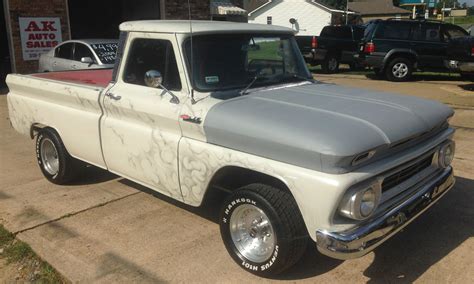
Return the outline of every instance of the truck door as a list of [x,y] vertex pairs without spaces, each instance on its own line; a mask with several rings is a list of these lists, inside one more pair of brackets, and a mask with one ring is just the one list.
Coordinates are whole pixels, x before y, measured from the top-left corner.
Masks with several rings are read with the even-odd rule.
[[[184,73],[176,58],[180,58],[174,35],[155,34],[160,38],[153,38],[154,34],[131,33],[128,38],[116,84],[103,96],[104,116],[101,123],[101,132],[104,157],[109,170],[158,191],[175,199],[182,200],[178,176],[178,144],[181,137],[181,132],[178,119],[181,106],[186,97],[182,92],[182,81],[179,75]],[[145,82],[145,72],[155,70],[161,72],[163,80],[162,85],[179,98],[181,102],[170,102],[172,96],[162,88],[155,88],[147,86]]]

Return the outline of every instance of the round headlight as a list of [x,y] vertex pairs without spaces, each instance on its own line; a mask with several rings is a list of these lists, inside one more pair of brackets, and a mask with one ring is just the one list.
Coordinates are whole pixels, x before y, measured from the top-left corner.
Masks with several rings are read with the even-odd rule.
[[439,165],[443,168],[445,168],[449,166],[452,162],[454,158],[455,148],[455,143],[452,141],[450,141],[442,146],[441,147],[439,153]]
[[360,215],[365,218],[372,214],[376,207],[377,197],[377,196],[373,188],[370,188],[363,193],[360,203]]
[[374,213],[376,209],[379,204],[381,196],[381,187],[382,179],[376,177],[371,183],[356,187],[348,191],[344,197],[341,203],[339,208],[339,212],[344,216],[357,220],[363,220],[368,218]]

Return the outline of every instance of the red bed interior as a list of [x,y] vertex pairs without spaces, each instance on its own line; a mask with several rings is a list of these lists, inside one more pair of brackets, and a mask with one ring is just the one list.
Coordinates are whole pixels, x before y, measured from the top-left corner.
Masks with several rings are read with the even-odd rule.
[[109,83],[112,79],[112,69],[97,69],[95,70],[66,71],[58,72],[53,72],[33,74],[32,76],[42,78],[53,80],[73,83],[84,84],[101,87],[105,88]]

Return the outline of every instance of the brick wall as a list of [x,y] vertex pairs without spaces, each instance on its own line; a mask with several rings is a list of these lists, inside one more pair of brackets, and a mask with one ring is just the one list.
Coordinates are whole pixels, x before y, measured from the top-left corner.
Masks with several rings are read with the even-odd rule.
[[[165,18],[170,20],[177,19],[189,19],[187,0],[165,0]],[[190,0],[191,9],[191,13],[192,19],[197,20],[210,20],[211,16],[210,15],[210,0]]]
[[13,44],[14,52],[15,53],[10,56],[15,59],[16,65],[16,73],[28,73],[37,72],[38,66],[38,60],[24,61],[23,59],[19,26],[19,17],[59,17],[61,22],[62,37],[63,41],[70,39],[67,15],[67,0],[8,0],[9,5]]

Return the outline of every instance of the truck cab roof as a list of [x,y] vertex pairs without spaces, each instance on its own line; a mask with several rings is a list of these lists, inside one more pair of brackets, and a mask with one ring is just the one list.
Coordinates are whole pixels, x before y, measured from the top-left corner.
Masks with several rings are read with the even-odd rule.
[[[294,30],[280,26],[259,24],[254,24],[218,21],[211,21],[191,20],[193,34],[226,33],[246,33],[250,32],[267,33],[284,33],[295,34]],[[125,31],[163,33],[180,33],[185,34],[191,32],[190,21],[186,20],[147,20],[143,21],[131,21],[122,23],[119,27],[121,31]]]

